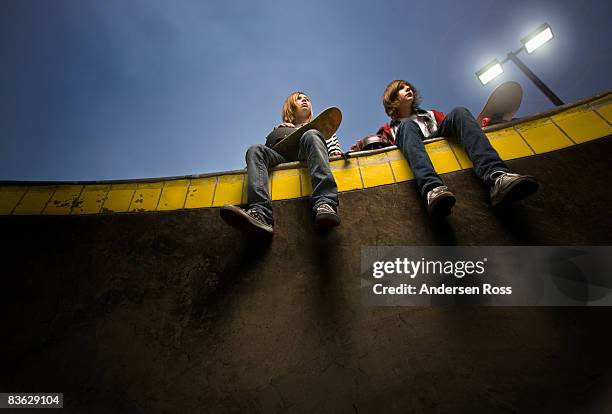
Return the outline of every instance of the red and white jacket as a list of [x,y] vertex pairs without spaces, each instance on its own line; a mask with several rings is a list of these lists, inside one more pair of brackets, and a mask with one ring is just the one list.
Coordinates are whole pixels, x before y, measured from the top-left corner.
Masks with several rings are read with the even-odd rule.
[[411,120],[415,121],[422,131],[425,138],[429,138],[433,133],[437,131],[438,127],[445,117],[444,113],[434,110],[417,110],[417,112],[408,118],[403,118],[394,120],[389,123],[385,123],[378,131],[376,135],[379,135],[385,138],[395,145],[396,143],[395,139],[397,131],[401,122],[405,120]]

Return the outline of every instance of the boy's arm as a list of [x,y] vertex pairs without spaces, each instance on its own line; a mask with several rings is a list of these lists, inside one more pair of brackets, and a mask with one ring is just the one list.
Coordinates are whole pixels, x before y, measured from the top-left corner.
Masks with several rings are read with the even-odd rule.
[[328,151],[328,156],[334,156],[341,155],[342,153],[337,135],[337,134],[334,133],[330,139],[326,140],[326,143]]
[[393,129],[389,123],[385,123],[378,131],[376,135],[378,135],[382,137],[387,139],[388,141],[394,145],[395,145],[395,134]]

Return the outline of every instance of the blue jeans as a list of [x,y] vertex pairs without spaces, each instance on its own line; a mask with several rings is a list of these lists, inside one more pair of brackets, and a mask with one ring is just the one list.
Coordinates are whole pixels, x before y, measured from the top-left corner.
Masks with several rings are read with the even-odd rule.
[[[476,175],[487,185],[492,185],[491,174],[497,171],[510,171],[501,159],[468,109],[460,106],[448,113],[436,132],[429,138],[446,137],[456,139],[465,149],[469,158],[473,162]],[[423,141],[425,137],[416,122],[411,121],[402,121],[397,131],[396,142],[413,171],[421,195],[425,197],[430,190],[444,184],[436,172],[426,151]]]
[[[312,188],[311,202],[315,210],[322,202],[338,206],[337,186],[330,168],[327,148],[325,139],[318,130],[309,130],[302,135],[299,142],[299,151],[298,158],[307,163],[311,179]],[[273,149],[259,143],[250,147],[246,152],[247,172],[247,195],[249,208],[254,208],[264,215],[269,222],[273,224],[273,216],[271,200],[268,188],[269,174],[269,169],[281,163],[289,162],[286,158]]]

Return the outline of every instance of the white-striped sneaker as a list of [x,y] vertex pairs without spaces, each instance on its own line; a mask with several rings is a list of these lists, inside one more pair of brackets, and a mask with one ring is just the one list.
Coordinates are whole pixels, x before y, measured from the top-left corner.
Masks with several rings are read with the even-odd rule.
[[508,205],[523,199],[536,192],[539,187],[539,183],[533,176],[523,175],[507,172],[503,172],[496,177],[490,192],[490,197],[492,206],[503,205]]
[[246,210],[240,208],[233,205],[225,205],[220,209],[220,214],[223,220],[232,226],[242,231],[263,235],[273,235],[273,223],[268,222],[264,216],[260,212],[253,208]]
[[331,228],[339,225],[341,221],[335,207],[327,203],[323,203],[316,207],[315,218],[315,223],[318,227],[323,228]]
[[456,199],[452,192],[450,192],[446,186],[442,185],[429,191],[426,198],[427,204],[427,213],[434,217],[445,217],[449,215],[453,206],[455,205]]

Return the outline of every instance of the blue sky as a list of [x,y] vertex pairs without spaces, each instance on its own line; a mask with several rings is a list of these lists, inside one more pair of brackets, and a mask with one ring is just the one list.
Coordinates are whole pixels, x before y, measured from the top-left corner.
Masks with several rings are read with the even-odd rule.
[[523,61],[566,102],[570,102],[610,89],[612,5],[605,1],[368,1],[309,0],[299,7],[297,2],[266,1],[126,0],[2,0],[0,7],[0,180],[95,180],[177,176],[244,168],[244,153],[252,143],[262,143],[273,126],[279,123],[282,102],[291,91],[303,90],[312,98],[315,114],[328,106],[339,106],[345,115],[338,134],[344,151],[359,138],[375,132],[386,119],[380,96],[390,80],[401,78],[414,82],[424,97],[423,106],[446,112],[458,105],[467,106],[476,116],[493,87],[506,80],[515,80],[523,85],[525,95],[519,116],[547,110],[553,105],[510,63],[504,66],[505,73],[483,88],[473,73],[488,62],[520,47],[520,39],[545,21],[551,25],[556,37],[531,55],[521,54]]

